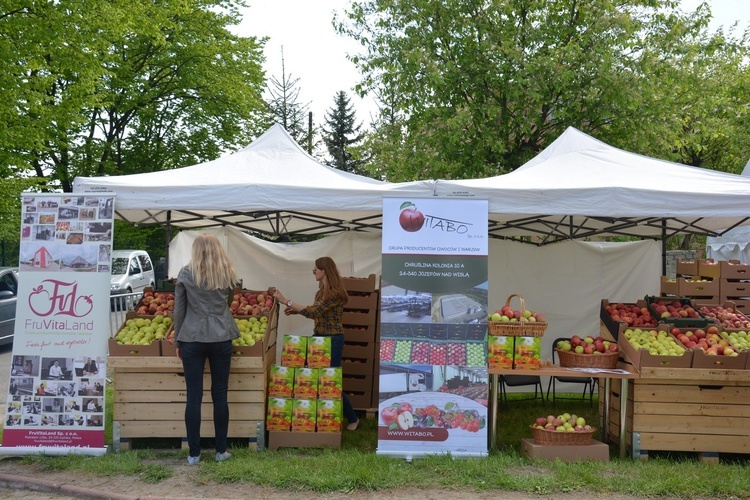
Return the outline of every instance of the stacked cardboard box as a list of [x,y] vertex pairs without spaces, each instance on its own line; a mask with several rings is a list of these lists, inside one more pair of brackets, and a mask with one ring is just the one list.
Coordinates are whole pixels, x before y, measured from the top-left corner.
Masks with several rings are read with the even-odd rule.
[[372,274],[365,278],[347,277],[343,279],[345,287],[349,293],[349,301],[345,307],[343,321],[345,340],[342,362],[343,374],[343,388],[354,408],[367,410],[378,407],[379,354],[380,350],[379,317],[380,295],[376,275]]
[[321,447],[340,448],[342,424],[342,371],[340,367],[330,368],[331,356],[331,337],[304,337],[285,335],[283,339],[281,365],[271,365],[268,381],[268,399],[266,421],[269,449],[277,449],[283,447]]
[[736,260],[730,260],[728,261],[720,261],[720,289],[721,295],[719,303],[723,303],[727,301],[731,301],[735,303],[737,309],[747,315],[750,311],[750,264],[746,264]]

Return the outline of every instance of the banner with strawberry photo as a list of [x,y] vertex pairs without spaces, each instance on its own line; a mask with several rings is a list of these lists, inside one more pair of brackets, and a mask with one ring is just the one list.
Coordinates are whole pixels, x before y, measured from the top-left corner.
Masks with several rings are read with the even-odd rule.
[[450,453],[455,456],[487,456],[487,411],[488,383],[486,363],[486,345],[488,294],[488,206],[487,200],[383,198],[383,215],[381,306],[380,311],[381,333],[379,391],[378,453],[410,459],[431,454]]
[[15,293],[17,299],[13,348],[1,453],[8,455],[79,453],[93,455],[106,453],[104,434],[107,345],[110,319],[110,286],[114,207],[114,196],[110,194],[87,195],[58,194],[26,194],[22,196],[21,232],[18,281]]

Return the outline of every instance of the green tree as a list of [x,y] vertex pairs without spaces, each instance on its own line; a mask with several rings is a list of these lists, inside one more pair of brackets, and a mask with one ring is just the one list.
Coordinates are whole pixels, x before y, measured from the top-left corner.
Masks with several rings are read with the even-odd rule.
[[261,68],[263,40],[234,36],[227,27],[239,21],[239,1],[158,0],[154,2],[86,2],[79,0],[31,3],[12,0],[4,3],[0,16],[0,63],[4,69],[0,78],[0,115],[4,124],[0,129],[0,167],[8,174],[30,174],[47,178],[51,186],[70,192],[74,176],[111,175],[167,169],[215,158],[222,152],[245,144],[262,123],[264,73]]
[[284,56],[282,46],[282,71],[281,80],[272,75],[268,88],[271,98],[268,104],[269,109],[268,126],[278,123],[283,126],[293,139],[311,154],[314,144],[314,130],[310,130],[308,115],[309,111],[309,104],[304,104],[299,102],[300,87],[298,85],[300,79],[286,73]]
[[[689,51],[693,51],[695,63],[711,54],[705,50],[709,40],[699,38],[705,32],[710,13],[705,5],[690,15],[676,10],[678,2],[671,0],[637,0],[625,3],[606,0],[564,0],[549,2],[534,0],[407,0],[403,1],[369,0],[353,3],[344,18],[335,20],[338,31],[362,43],[364,53],[351,57],[364,76],[359,91],[394,97],[395,119],[380,124],[370,142],[387,148],[373,150],[375,169],[382,169],[389,180],[408,180],[416,178],[470,178],[506,173],[526,162],[572,125],[609,143],[641,153],[663,155],[674,152],[680,114],[673,99],[663,100],[670,80],[675,81]],[[665,148],[664,135],[671,139],[670,148]],[[698,85],[691,93],[703,91]]]
[[663,110],[660,116],[664,124],[653,151],[656,155],[689,165],[725,171],[739,174],[750,156],[750,109],[747,105],[750,100],[750,52],[748,44],[748,31],[738,38],[719,32],[712,34],[700,34],[692,44],[686,44],[684,53],[675,66],[668,68],[662,73],[665,77],[660,80],[658,94]]
[[344,91],[338,91],[334,98],[334,106],[327,111],[325,118],[325,125],[323,129],[323,140],[327,148],[330,159],[328,164],[338,169],[365,176],[368,172],[363,166],[363,161],[357,158],[353,151],[363,138],[363,134],[359,134],[362,124],[356,124],[356,113],[349,97]]
[[21,221],[21,193],[26,192],[40,191],[44,187],[38,178],[20,178],[6,177],[0,179],[0,190],[3,194],[0,198],[0,265],[15,265],[18,261]]

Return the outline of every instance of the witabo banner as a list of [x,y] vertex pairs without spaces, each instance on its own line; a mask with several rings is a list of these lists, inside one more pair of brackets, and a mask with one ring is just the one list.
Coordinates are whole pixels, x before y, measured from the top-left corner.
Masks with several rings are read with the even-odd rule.
[[76,195],[65,193],[50,195],[23,195],[22,200],[22,218],[16,317],[5,423],[0,454],[58,454],[73,453],[96,454],[105,453],[104,430],[107,340],[109,335],[109,310],[110,266],[113,230],[114,196]]
[[488,448],[487,435],[487,412],[486,323],[488,300],[488,202],[483,200],[384,198],[383,205],[381,311],[381,336],[379,394],[378,453],[409,459],[426,455],[449,453],[454,456],[486,456]]

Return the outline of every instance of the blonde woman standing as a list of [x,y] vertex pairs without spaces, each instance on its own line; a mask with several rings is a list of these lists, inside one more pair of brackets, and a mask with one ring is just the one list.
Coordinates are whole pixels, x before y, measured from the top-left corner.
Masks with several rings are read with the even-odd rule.
[[200,432],[204,369],[206,358],[210,365],[216,452],[215,461],[227,460],[231,455],[227,450],[229,411],[227,396],[232,347],[231,341],[240,335],[228,306],[236,281],[235,272],[227,254],[216,237],[211,234],[205,233],[198,236],[192,246],[191,262],[181,269],[176,280],[174,317],[175,343],[177,355],[182,361],[187,391],[185,420],[189,449],[188,464],[197,464],[200,460]]

